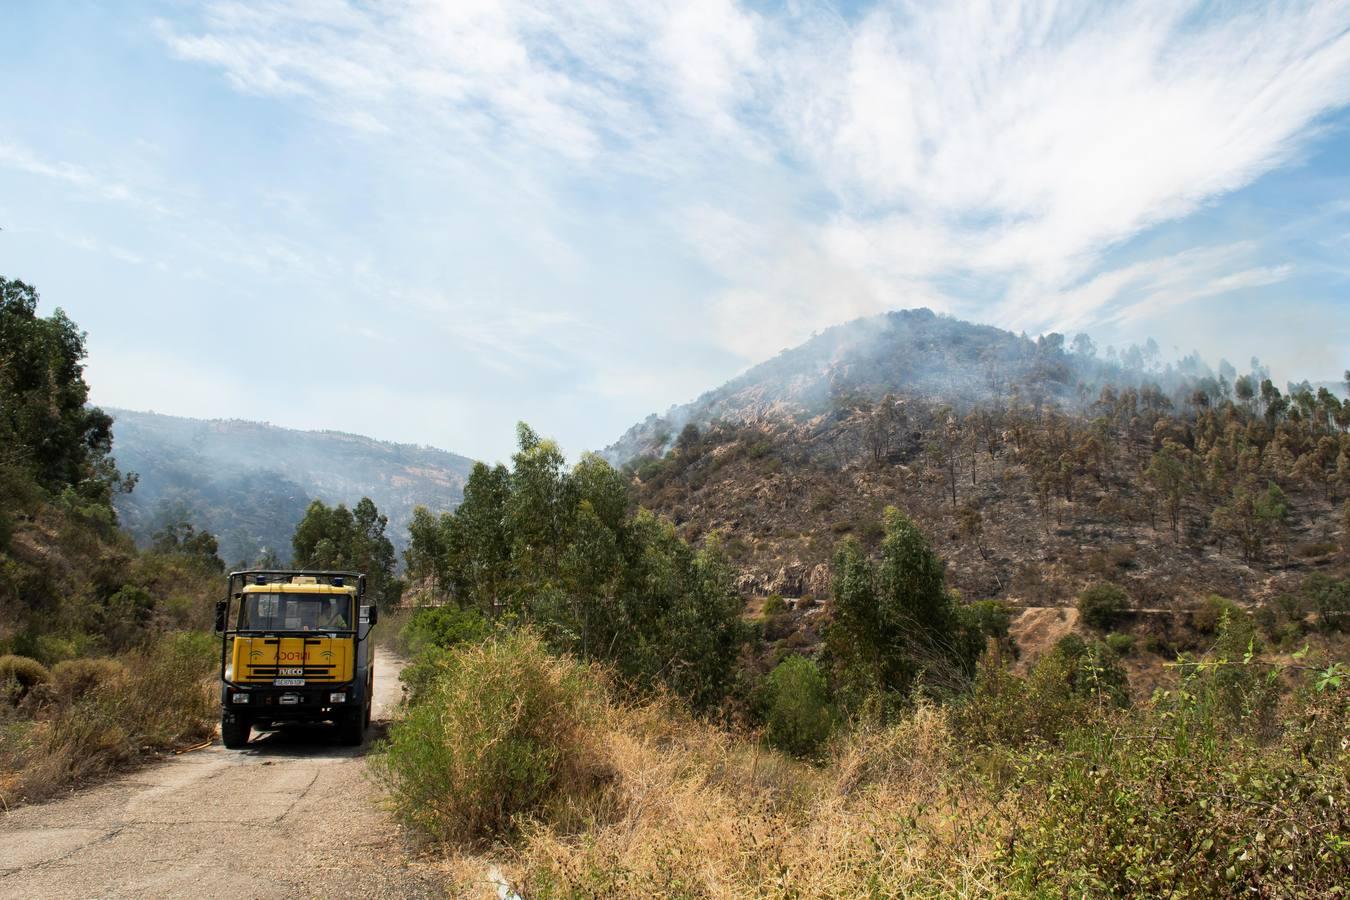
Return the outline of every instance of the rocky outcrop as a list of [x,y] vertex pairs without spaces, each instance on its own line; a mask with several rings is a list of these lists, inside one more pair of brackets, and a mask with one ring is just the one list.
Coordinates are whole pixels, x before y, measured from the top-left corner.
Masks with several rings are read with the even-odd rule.
[[782,566],[772,572],[744,571],[736,581],[737,590],[744,596],[763,596],[777,594],[785,598],[810,598],[820,602],[828,599],[830,591],[830,578],[829,567],[824,563],[811,566],[803,565],[799,561]]

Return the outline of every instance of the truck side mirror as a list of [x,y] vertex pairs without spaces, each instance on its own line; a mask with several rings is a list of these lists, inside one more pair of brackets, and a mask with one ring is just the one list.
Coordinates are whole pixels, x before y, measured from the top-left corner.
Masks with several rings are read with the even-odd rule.
[[224,600],[218,600],[215,606],[215,631],[218,633],[224,633],[226,626],[226,622],[228,601]]
[[377,624],[378,618],[378,607],[374,605],[361,608],[361,621],[371,627]]

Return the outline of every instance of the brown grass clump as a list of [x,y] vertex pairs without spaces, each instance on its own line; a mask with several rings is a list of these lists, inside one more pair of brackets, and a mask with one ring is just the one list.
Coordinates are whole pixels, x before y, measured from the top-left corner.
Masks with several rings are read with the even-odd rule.
[[67,702],[77,701],[96,688],[113,686],[127,676],[127,668],[122,662],[111,658],[83,658],[64,661],[56,665],[52,670],[52,683],[59,696]]
[[36,660],[23,656],[9,654],[0,656],[0,698],[6,698],[12,703],[16,704],[23,700],[33,689],[50,681],[51,675],[48,669]]
[[894,728],[860,731],[838,747],[830,766],[814,767],[692,718],[666,698],[635,705],[610,704],[598,737],[614,775],[606,787],[605,817],[593,819],[584,833],[537,819],[525,827],[508,858],[459,854],[451,865],[456,871],[481,874],[496,865],[525,897],[665,896],[721,898],[994,894],[991,858],[997,847],[975,821],[983,811],[949,777],[948,758],[953,740],[944,713],[928,705]]
[[116,660],[85,660],[57,665],[54,686],[28,714],[12,711],[0,720],[0,805],[44,799],[69,786],[128,766],[149,751],[167,750],[210,737],[213,731],[218,706],[204,680],[213,662],[210,636],[189,633],[167,636],[140,651]]

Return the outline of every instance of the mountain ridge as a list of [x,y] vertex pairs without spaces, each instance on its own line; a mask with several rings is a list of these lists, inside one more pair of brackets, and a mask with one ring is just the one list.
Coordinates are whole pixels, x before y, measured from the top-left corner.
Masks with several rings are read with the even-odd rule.
[[293,429],[247,419],[201,419],[110,407],[106,411],[114,417],[114,454],[123,470],[138,473],[139,481],[133,493],[118,498],[117,510],[128,530],[144,545],[168,520],[185,519],[217,535],[226,561],[253,561],[269,549],[283,559],[289,556],[291,532],[311,500],[351,504],[368,495],[389,519],[388,535],[401,548],[414,505],[425,505],[437,513],[455,508],[474,460],[441,448],[387,441],[347,431]]

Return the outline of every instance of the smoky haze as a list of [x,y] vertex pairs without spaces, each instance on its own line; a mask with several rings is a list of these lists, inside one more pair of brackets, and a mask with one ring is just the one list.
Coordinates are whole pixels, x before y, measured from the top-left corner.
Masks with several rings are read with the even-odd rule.
[[1098,346],[1087,333],[1067,336],[1051,333],[1034,339],[992,326],[973,324],[922,308],[858,319],[825,330],[796,348],[789,349],[696,399],[636,424],[604,452],[611,461],[619,464],[639,455],[664,454],[682,428],[691,423],[701,428],[717,421],[751,425],[781,418],[810,418],[857,399],[872,401],[891,395],[947,406],[960,413],[978,405],[1012,403],[1085,412],[1104,388],[1156,388],[1176,407],[1233,396],[1238,380],[1246,378],[1258,394],[1262,381],[1271,380],[1283,392],[1324,387],[1343,394],[1339,381],[1283,383],[1255,356],[1238,365],[1225,359],[1206,361],[1198,352],[1170,355],[1152,338],[1120,349]]
[[386,442],[336,431],[298,431],[256,422],[236,420],[203,420],[110,408],[114,420],[114,454],[121,469],[140,476],[133,493],[118,498],[117,509],[122,522],[143,545],[168,522],[185,520],[218,536],[221,557],[229,564],[255,561],[269,548],[284,561],[290,557],[292,532],[311,500],[352,505],[367,495],[389,519],[387,534],[400,550],[406,542],[408,522],[416,505],[425,505],[436,513],[452,510],[458,503],[473,460],[435,448]]

